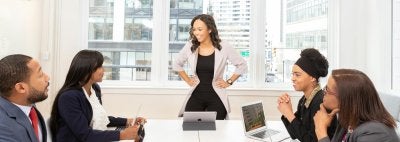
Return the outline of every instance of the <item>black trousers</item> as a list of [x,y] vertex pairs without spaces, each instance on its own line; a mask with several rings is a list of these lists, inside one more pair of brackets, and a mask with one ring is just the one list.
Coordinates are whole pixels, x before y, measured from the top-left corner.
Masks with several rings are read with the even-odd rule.
[[197,87],[192,94],[187,103],[185,109],[185,111],[216,111],[217,113],[217,120],[223,120],[226,118],[227,112],[225,107],[216,92],[211,88],[212,89],[208,88]]

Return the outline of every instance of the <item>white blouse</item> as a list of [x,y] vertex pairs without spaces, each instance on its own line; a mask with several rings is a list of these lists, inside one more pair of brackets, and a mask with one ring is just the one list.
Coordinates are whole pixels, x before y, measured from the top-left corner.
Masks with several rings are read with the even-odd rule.
[[110,122],[108,118],[108,116],[105,110],[101,104],[100,103],[98,98],[97,97],[96,92],[91,86],[91,90],[92,94],[89,96],[85,89],[82,87],[83,90],[86,97],[90,103],[92,107],[93,115],[90,125],[93,129],[100,130],[107,130],[107,126]]

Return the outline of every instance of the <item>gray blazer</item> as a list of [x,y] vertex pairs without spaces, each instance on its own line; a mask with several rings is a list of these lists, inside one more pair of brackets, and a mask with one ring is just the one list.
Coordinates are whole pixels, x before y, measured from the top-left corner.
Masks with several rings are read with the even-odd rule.
[[[215,50],[215,57],[214,74],[212,86],[215,91],[223,103],[228,113],[230,112],[230,107],[227,96],[226,89],[220,88],[217,87],[215,82],[219,78],[223,79],[223,75],[226,70],[225,69],[228,60],[235,66],[235,70],[233,73],[241,75],[242,74],[247,73],[247,63],[231,45],[224,41],[221,41],[220,44],[222,48],[219,50]],[[188,72],[188,75],[194,75],[194,77],[197,77],[196,73],[196,69],[198,54],[198,48],[194,53],[190,49],[192,45],[191,41],[188,41],[179,53],[174,62],[172,67],[174,71],[184,71],[183,65],[188,62],[190,68],[190,72]],[[198,84],[191,87],[186,98],[184,103],[179,113],[179,116],[182,116],[187,102],[195,88],[196,88]]]
[[[388,127],[382,123],[374,121],[369,121],[371,122],[366,122],[362,124],[355,129],[353,131],[348,138],[348,141],[345,142],[400,142],[399,138],[396,133],[394,129]],[[338,124],[338,128],[333,137],[331,141],[328,136],[318,141],[321,142],[341,142],[346,130],[339,126]]]
[[[23,111],[15,105],[2,97],[0,97],[0,141],[3,142],[38,142],[29,118],[25,115]],[[38,115],[41,127],[42,135],[43,139],[42,137],[43,142],[46,142],[47,140],[45,123],[42,116],[39,111],[37,111],[37,115]]]

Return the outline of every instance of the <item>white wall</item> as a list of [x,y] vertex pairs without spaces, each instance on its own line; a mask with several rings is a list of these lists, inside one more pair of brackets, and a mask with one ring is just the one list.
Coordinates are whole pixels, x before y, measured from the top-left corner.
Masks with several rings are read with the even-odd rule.
[[[51,0],[0,0],[0,59],[11,54],[24,54],[32,57],[38,60],[41,64],[44,71],[53,78],[50,53],[52,48],[52,42],[50,37],[52,36],[52,26],[49,22],[51,16],[53,15],[49,6],[51,4]],[[37,104],[39,109],[43,110],[44,112],[48,112],[51,104],[51,99],[48,99],[43,102]],[[50,88],[51,91],[55,89]],[[48,94],[52,96],[52,93]]]
[[392,36],[393,36],[393,51],[392,49],[393,55],[393,64],[394,66],[392,71],[393,73],[393,89],[398,90],[400,90],[400,0],[393,0],[393,26],[393,30],[394,32]]
[[41,25],[42,21],[41,16],[42,2],[39,0],[32,1],[22,0],[0,0],[0,52],[0,58],[10,54],[20,53],[28,55],[38,59],[41,46],[41,31],[42,33]]
[[358,69],[366,73],[374,83],[377,89],[382,90],[391,89],[391,21],[391,0],[340,0],[339,5],[339,42],[339,53],[339,59],[338,68],[353,68]]

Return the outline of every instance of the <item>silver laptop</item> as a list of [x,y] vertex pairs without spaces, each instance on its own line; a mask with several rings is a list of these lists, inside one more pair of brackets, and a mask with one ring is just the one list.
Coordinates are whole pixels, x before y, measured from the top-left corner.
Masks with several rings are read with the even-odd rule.
[[216,130],[216,126],[215,123],[217,112],[213,111],[193,111],[189,112],[184,112],[183,115],[183,125],[182,123],[183,130],[187,130],[189,131],[196,130]]
[[277,130],[269,129],[267,127],[267,123],[266,123],[264,114],[263,105],[261,101],[256,101],[258,102],[254,102],[247,104],[241,106],[243,107],[241,107],[244,125],[245,131],[245,135],[250,138],[259,140],[264,141],[277,142],[282,141],[288,138],[288,136],[281,132]]

